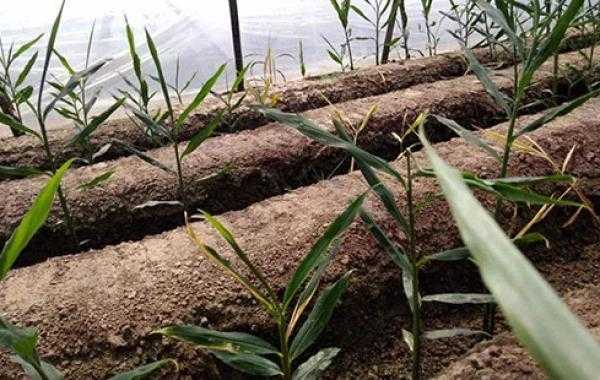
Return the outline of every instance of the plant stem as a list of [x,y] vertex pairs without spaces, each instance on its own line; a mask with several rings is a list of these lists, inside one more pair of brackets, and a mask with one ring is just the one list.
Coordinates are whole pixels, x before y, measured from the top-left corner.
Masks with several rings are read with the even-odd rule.
[[62,188],[62,185],[60,185],[57,192],[59,197],[60,204],[63,212],[63,218],[67,226],[67,228],[73,240],[74,245],[77,246],[79,242],[74,225],[74,223],[70,211],[67,200]]
[[[499,178],[503,178],[507,176],[511,150],[514,136],[514,128],[515,130],[521,99],[521,93],[519,90],[519,76],[518,65],[516,57],[516,47],[513,47],[513,65],[514,87],[513,89],[514,99],[512,106],[509,125],[506,137]],[[490,335],[493,334],[495,327],[496,304],[486,304],[484,313],[483,330]],[[501,199],[497,199],[494,214],[496,220],[499,219],[502,203]]]
[[413,306],[412,319],[413,350],[412,353],[412,380],[421,380],[421,339],[422,335],[421,310],[419,295],[419,270],[417,265],[413,265],[413,270],[412,277],[413,282],[412,301]]
[[178,187],[178,193],[179,200],[183,203],[186,210],[188,206],[186,197],[184,180],[182,167],[180,154],[179,153],[179,148],[176,139],[173,145],[174,153],[176,160],[177,171]]
[[350,39],[348,31],[348,29],[344,29],[346,44],[348,50],[350,65],[350,70],[354,70],[354,65],[351,47],[350,43]]
[[281,357],[280,362],[280,366],[283,373],[282,380],[291,380],[292,378],[291,360],[289,351],[288,342],[288,338],[286,332],[287,331],[284,320],[286,316],[281,315],[278,323],[278,327],[280,342]]
[[413,356],[412,365],[412,379],[417,380],[421,379],[421,330],[422,326],[419,287],[419,268],[417,264],[418,260],[416,248],[415,217],[412,184],[413,179],[412,177],[411,154],[409,149],[406,156],[407,178],[407,197],[409,222],[409,229],[408,233],[409,243],[409,255],[412,265],[412,290],[411,301],[413,309],[412,312]]
[[[66,197],[61,185],[58,190],[59,199],[64,221],[66,225],[73,242],[75,248],[79,243],[76,233],[73,220]],[[50,148],[46,129],[42,114],[38,112],[38,121],[42,135],[43,146],[46,157],[50,165],[52,173],[55,174],[57,169],[55,160]],[[39,109],[41,109],[40,105]]]

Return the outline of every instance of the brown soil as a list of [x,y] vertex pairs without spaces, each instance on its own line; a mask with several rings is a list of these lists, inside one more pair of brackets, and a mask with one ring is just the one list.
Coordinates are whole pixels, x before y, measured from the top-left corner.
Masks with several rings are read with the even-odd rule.
[[[483,378],[492,379],[548,379],[544,371],[540,368],[512,334],[506,332],[491,340],[477,345],[463,358],[453,364],[439,376],[439,380],[460,379],[479,379]],[[600,340],[600,284],[596,281],[578,290],[571,292],[565,296],[565,301],[568,305],[581,319],[596,337]],[[563,274],[567,276],[574,276],[578,274],[572,272]],[[598,258],[596,246],[595,261]]]
[[[327,149],[276,122],[252,131],[245,131],[211,139],[184,161],[187,195],[191,209],[200,208],[216,213],[243,208],[255,202],[328,177],[345,157],[339,150]],[[178,194],[175,176],[151,165],[135,157],[128,157],[73,170],[65,176],[64,185],[81,240],[89,240],[87,247],[96,248],[161,232],[182,224],[181,208],[172,206],[162,206],[138,210],[133,207],[155,200],[167,201],[177,199]],[[335,106],[353,125],[358,125],[373,104],[379,105],[379,109],[360,136],[359,142],[364,148],[390,159],[396,157],[399,147],[389,132],[402,133],[419,113],[427,111],[448,117],[468,127],[483,128],[493,125],[502,115],[474,76],[468,76],[450,80],[415,86],[409,89],[369,98],[355,100],[307,112],[303,115],[327,129],[333,130],[330,118]],[[0,207],[0,241],[7,239],[44,183],[43,177],[0,183],[0,190],[5,200]],[[29,246],[24,264],[35,262],[51,256],[78,251],[69,244],[63,227],[44,229]],[[551,65],[546,65],[536,75],[537,84],[531,87],[528,100],[544,98],[546,90],[552,86]],[[78,185],[90,180],[111,168],[115,173],[109,182],[97,188],[84,192],[77,190]],[[452,135],[447,128],[431,123],[427,126],[431,140],[435,142],[447,140]],[[149,153],[153,158],[174,166],[172,148],[160,148]],[[496,72],[494,79],[502,90],[510,91],[512,84],[508,78],[511,68]],[[561,61],[576,65],[583,65],[577,52],[562,56]],[[231,167],[228,173],[206,181],[202,179],[226,167]],[[51,224],[57,222],[61,214],[57,206],[50,219]]]
[[[0,299],[0,310],[5,311],[11,320],[23,325],[35,325],[42,331],[41,348],[43,355],[67,372],[69,378],[102,378],[114,372],[160,357],[176,357],[182,364],[181,377],[210,378],[211,373],[201,352],[151,335],[154,328],[180,322],[208,325],[219,329],[252,331],[267,338],[273,336],[273,326],[245,292],[198,254],[180,228],[168,233],[75,256],[53,259],[45,263],[15,271],[4,281]],[[281,291],[285,282],[301,258],[325,228],[353,197],[364,191],[365,186],[358,173],[337,177],[254,205],[244,210],[226,213],[219,218],[230,227],[253,261],[264,270],[276,290]],[[406,314],[405,303],[399,295],[400,282],[399,272],[360,223],[356,222],[341,241],[339,253],[332,264],[324,282],[330,282],[351,268],[355,270],[341,309],[335,314],[333,326],[325,332],[323,344],[335,344],[349,352],[361,352],[352,337],[364,335],[361,326],[379,323],[377,316],[391,310]],[[597,115],[600,101],[593,101],[571,115],[558,119],[531,135],[555,161],[562,161],[573,144],[578,144],[569,167],[573,174],[581,178],[583,191],[596,201],[595,195],[600,189],[600,130],[590,116]],[[417,217],[419,250],[425,254],[460,245],[460,239],[444,200],[435,197]],[[467,265],[450,266],[430,266],[424,277],[423,293],[481,289],[475,270]],[[459,139],[436,145],[439,154],[453,165],[487,177],[499,170],[496,162]],[[556,244],[577,242],[581,244],[597,241],[598,235],[585,217],[566,230],[559,226],[568,217],[563,209],[538,228]],[[552,171],[545,161],[528,155],[514,154],[510,167],[510,175],[545,175]],[[377,200],[370,198],[365,205],[389,235],[400,241],[404,238]],[[235,264],[236,260],[223,242],[202,222],[193,223],[194,229]],[[417,203],[440,191],[433,180],[423,178],[414,185]],[[452,314],[442,310],[439,325],[450,323]],[[405,203],[398,187],[391,184],[401,208]],[[514,218],[517,225],[522,225],[529,217],[525,213]],[[470,344],[465,343],[462,349],[452,344],[457,355],[465,351]],[[1,367],[0,376],[15,376],[5,367]],[[381,347],[376,339],[361,347]],[[492,199],[483,196],[484,205],[492,205]],[[417,154],[422,166],[426,166],[425,158]],[[397,168],[402,168],[403,162],[395,162]],[[547,259],[547,255],[539,254],[541,260]],[[552,186],[546,190],[559,190]],[[373,355],[380,356],[374,348]]]
[[[277,107],[287,112],[300,112],[325,106],[328,104],[325,98],[334,103],[378,95],[406,88],[421,83],[427,83],[463,75],[467,70],[466,62],[461,53],[449,53],[427,58],[397,62],[379,66],[365,68],[352,72],[312,78],[287,83],[283,86],[274,88],[271,93],[281,99]],[[17,138],[8,137],[0,139],[0,165],[11,166],[30,166],[41,167],[47,165],[41,144],[37,139],[27,136]],[[94,133],[90,142],[95,151],[114,138],[144,150],[157,147],[144,135],[142,130],[126,119],[121,119],[110,122]],[[196,133],[223,108],[222,102],[216,98],[211,98],[192,117],[181,133],[180,141],[187,140]],[[68,146],[73,134],[72,128],[54,129],[50,135],[50,147],[57,160],[62,162],[69,158],[82,155],[82,149]],[[237,119],[235,130],[252,129],[267,123],[265,119],[248,107],[254,101],[248,98],[243,104],[221,127],[220,132],[232,132],[228,124]],[[566,39],[562,50],[566,52],[589,46],[591,42],[588,35],[574,32]],[[492,57],[487,49],[479,49],[474,52],[482,63],[502,66],[508,57],[499,51]],[[106,160],[128,155],[128,152],[114,145],[101,160]]]
[[[455,338],[432,341],[425,341],[424,371],[427,378],[434,377],[441,379],[526,379],[543,377],[540,370],[509,334],[509,327],[498,317],[497,336],[492,340],[477,344],[478,338]],[[335,370],[329,372],[329,378],[356,379],[392,379],[405,378],[410,364],[410,357],[402,338],[401,328],[409,328],[410,320],[407,314],[401,312],[392,298],[387,298],[387,309],[372,318],[365,317],[361,324],[354,329],[359,331],[352,339],[351,350],[342,352],[336,363]],[[598,300],[600,280],[600,245],[596,243],[588,246],[590,235],[587,244],[573,240],[554,244],[551,250],[526,251],[537,268],[556,291],[565,297],[567,303],[596,334],[598,325]],[[482,321],[481,308],[460,306],[445,307],[426,305],[425,318],[426,329],[461,327],[480,329]],[[464,353],[474,346],[469,353]]]

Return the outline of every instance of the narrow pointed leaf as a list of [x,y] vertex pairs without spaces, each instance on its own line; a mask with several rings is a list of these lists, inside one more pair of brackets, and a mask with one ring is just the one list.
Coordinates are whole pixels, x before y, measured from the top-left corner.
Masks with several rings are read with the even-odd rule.
[[215,84],[221,76],[227,65],[223,64],[218,69],[204,84],[199,92],[191,103],[185,109],[177,119],[176,121],[175,128],[180,128],[185,122],[188,118],[191,113],[199,106],[210,93]]
[[548,111],[540,117],[519,130],[515,134],[515,138],[536,130],[550,122],[558,117],[568,114],[583,104],[591,98],[600,94],[600,87],[592,91],[569,102],[563,104]]
[[489,294],[458,293],[450,293],[446,294],[442,294],[428,295],[423,297],[421,301],[428,302],[437,302],[451,304],[482,304],[493,303],[494,301],[493,297]]
[[426,261],[458,261],[467,259],[471,256],[469,250],[465,247],[461,247],[453,249],[447,250],[442,252],[426,256]]
[[327,348],[321,350],[299,366],[293,374],[292,380],[319,380],[324,371],[330,366],[333,360],[339,353],[341,349],[335,348]]
[[188,325],[182,325],[180,326],[173,326],[158,330],[157,332],[163,335],[192,343],[196,345],[216,351],[222,351],[232,353],[249,353],[258,355],[278,353],[279,351],[272,345],[266,341],[258,337],[246,333],[230,332],[223,332],[211,330],[196,326]]
[[33,167],[9,167],[0,165],[0,178],[22,178],[39,175],[44,173],[44,171],[38,169]]
[[44,34],[42,33],[36,37],[32,40],[28,42],[23,45],[13,54],[12,58],[13,62],[15,60],[23,54],[25,53],[42,38]]
[[41,140],[41,135],[37,132],[32,130],[21,123],[12,117],[1,112],[0,113],[0,123],[9,126],[9,127],[25,134],[29,134],[35,136]]
[[91,180],[81,184],[78,187],[79,190],[89,190],[98,186],[99,186],[109,180],[115,172],[115,170],[110,170],[108,171],[103,173],[97,176]]
[[502,161],[497,151],[485,141],[477,136],[473,131],[468,130],[460,125],[454,121],[440,116],[434,115],[437,121],[449,128],[456,133],[459,137],[463,138],[466,142],[478,148],[482,149],[486,152],[492,157],[499,161]]
[[479,203],[471,193],[456,170],[447,165],[437,154],[421,132],[420,137],[448,201],[464,242],[471,252],[477,263],[484,281],[503,311],[516,336],[552,378],[578,378],[582,379],[595,378],[600,371],[600,346],[528,260],[523,256],[490,215]]
[[113,144],[119,146],[123,149],[135,155],[139,158],[146,162],[163,170],[170,173],[175,174],[175,172],[170,168],[153,158],[141,151],[119,140],[113,140]]
[[311,273],[325,260],[332,242],[340,236],[352,223],[360,211],[366,195],[366,193],[356,199],[345,209],[343,213],[332,222],[323,235],[312,247],[309,253],[305,256],[287,284],[283,300],[283,305],[288,305],[303,285],[308,279]]
[[140,380],[148,378],[163,368],[172,363],[177,369],[177,363],[172,359],[164,359],[156,362],[141,366],[129,371],[110,377],[109,380]]
[[117,110],[124,104],[125,98],[122,98],[118,100],[105,111],[101,114],[93,118],[86,128],[82,130],[73,137],[69,144],[72,145],[80,143],[85,140]]
[[281,370],[277,364],[270,360],[257,355],[249,354],[233,354],[225,352],[213,352],[214,355],[223,362],[241,372],[255,376],[268,377],[282,375]]
[[214,132],[220,124],[222,119],[223,112],[221,110],[216,116],[212,118],[208,125],[203,128],[195,135],[191,138],[183,153],[181,155],[182,159],[188,155],[192,153],[205,141],[212,136]]
[[444,329],[428,331],[424,332],[423,336],[427,339],[432,340],[438,339],[451,338],[460,336],[483,335],[489,335],[485,332],[481,331],[462,328],[456,328],[454,329]]
[[489,75],[489,71],[484,67],[483,67],[474,54],[469,48],[465,48],[464,51],[465,56],[469,62],[470,68],[477,77],[483,86],[486,91],[494,100],[504,111],[508,115],[510,115],[511,111],[509,106],[503,93],[501,93],[498,87],[492,80]]
[[19,75],[15,83],[15,87],[19,87],[22,83],[23,84],[30,72],[38,57],[38,52],[36,52],[28,61]]
[[73,158],[63,164],[52,177],[40,192],[34,201],[32,206],[22,219],[19,225],[5,244],[0,256],[0,281],[4,278],[28,243],[42,226],[45,222],[51,210],[56,193],[60,185],[63,176],[72,164]]
[[352,155],[356,160],[361,160],[374,169],[384,172],[400,181],[403,181],[402,176],[386,161],[363,150],[355,145],[320,128],[311,121],[297,114],[286,113],[279,110],[261,107],[256,108],[267,117],[278,122],[289,126],[295,129],[304,135],[325,145],[343,149]]
[[317,300],[311,312],[308,316],[306,321],[301,327],[292,342],[290,349],[291,358],[296,358],[312,345],[327,325],[340,298],[348,286],[348,278],[351,272],[347,272],[339,281],[325,289],[321,295]]

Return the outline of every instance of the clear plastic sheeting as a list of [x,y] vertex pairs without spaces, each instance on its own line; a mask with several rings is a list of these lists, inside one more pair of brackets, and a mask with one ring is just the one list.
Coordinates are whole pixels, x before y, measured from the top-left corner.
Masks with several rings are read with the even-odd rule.
[[[107,58],[113,59],[94,78],[94,84],[103,88],[103,98],[109,100],[119,87],[125,87],[121,75],[132,79],[133,73],[125,33],[125,15],[134,29],[144,71],[154,75],[154,68],[145,43],[144,26],[150,31],[158,47],[168,81],[173,82],[177,59],[181,62],[180,80],[185,82],[194,72],[198,73],[189,90],[197,89],[222,63],[229,63],[226,79],[231,81],[234,75],[233,54],[228,4],[227,0],[210,1],[204,0],[121,0],[81,1],[67,0],[57,44],[57,51],[68,58],[76,70],[81,69],[85,61],[86,47],[92,25],[96,22],[91,61]],[[337,46],[344,41],[341,27],[329,0],[238,0],[243,51],[247,63],[263,60],[270,46],[279,74],[278,81],[300,77],[299,42],[302,41],[305,64],[309,75],[340,69],[327,55],[324,35]],[[0,12],[0,36],[5,46],[13,42],[22,43],[41,33],[47,33],[60,5],[60,0],[4,0]],[[410,26],[410,47],[426,53],[426,39],[420,1],[407,0],[407,10]],[[432,20],[438,21],[433,28],[441,36],[438,51],[448,50],[457,46],[445,30],[452,26],[438,11],[450,8],[447,0],[440,0],[433,3]],[[359,65],[371,64],[375,61],[373,41],[360,39],[353,42],[353,53]],[[354,37],[373,36],[373,28],[365,21],[353,14],[351,21]],[[68,74],[55,58],[51,66],[51,74],[65,80]],[[41,58],[32,72],[31,81],[39,80],[42,62]],[[364,0],[353,0],[354,4],[364,9],[366,14],[371,15]],[[44,50],[45,38],[36,46],[40,52]],[[392,58],[400,58],[399,49],[392,52]],[[260,73],[260,64],[254,67],[256,75]]]

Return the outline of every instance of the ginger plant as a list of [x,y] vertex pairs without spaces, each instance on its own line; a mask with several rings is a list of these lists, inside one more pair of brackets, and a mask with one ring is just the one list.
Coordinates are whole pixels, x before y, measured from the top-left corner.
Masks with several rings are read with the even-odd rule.
[[[163,335],[191,343],[207,350],[224,363],[246,374],[265,377],[278,376],[285,380],[304,380],[317,378],[331,363],[340,350],[336,348],[324,348],[302,363],[297,362],[316,341],[326,327],[342,295],[347,288],[351,271],[345,274],[333,284],[318,292],[324,273],[335,256],[339,242],[344,232],[352,223],[360,211],[366,195],[363,194],[350,203],[348,207],[335,219],[302,260],[288,282],[283,295],[279,296],[274,285],[260,268],[253,263],[248,255],[239,245],[230,231],[219,221],[211,215],[204,212],[203,217],[228,244],[237,258],[249,273],[249,276],[240,271],[216,249],[206,244],[188,222],[186,228],[188,235],[199,251],[217,267],[241,285],[251,294],[277,327],[279,341],[277,346],[256,336],[240,332],[223,332],[190,325],[181,325],[166,327],[157,331]],[[313,307],[304,322],[300,323],[309,306],[315,298]]]
[[[146,40],[156,72],[155,80],[159,83],[166,111],[159,110],[153,115],[149,109],[149,103],[153,95],[149,93],[148,85],[141,71],[140,59],[136,52],[133,31],[126,21],[126,29],[135,73],[140,86],[126,80],[126,84],[134,91],[120,91],[132,104],[126,103],[127,110],[133,114],[145,128],[148,134],[158,142],[167,144],[172,147],[175,164],[175,169],[164,163],[159,162],[141,151],[122,142],[118,141],[112,141],[150,164],[175,175],[177,183],[177,200],[166,203],[176,202],[186,208],[190,207],[186,191],[186,180],[183,170],[183,160],[209,138],[220,124],[222,114],[218,113],[211,121],[193,136],[182,151],[180,147],[181,135],[188,120],[194,110],[202,104],[225,70],[225,65],[221,65],[209,79],[205,82],[191,102],[177,115],[172,104],[170,88],[165,76],[158,50],[148,30],[145,31]],[[154,205],[166,202],[150,202]],[[144,204],[137,207],[144,207]]]
[[[508,177],[508,166],[513,146],[517,138],[540,128],[557,117],[569,113],[590,98],[598,94],[600,90],[595,90],[578,98],[550,110],[539,118],[525,125],[519,125],[518,116],[525,104],[523,103],[526,92],[533,80],[535,73],[543,63],[557,53],[567,30],[573,23],[583,4],[583,0],[572,0],[565,9],[557,7],[548,13],[543,13],[539,0],[535,0],[532,6],[525,5],[504,0],[495,1],[494,5],[483,0],[475,0],[479,8],[500,27],[508,42],[499,45],[513,56],[513,89],[511,98],[501,92],[491,78],[487,70],[477,59],[471,50],[465,46],[464,52],[472,71],[478,78],[487,92],[504,111],[509,120],[509,124],[501,153],[497,154],[486,142],[472,137],[469,131],[455,123],[443,118],[437,119],[462,136],[468,136],[467,140],[484,149],[500,162],[499,178]],[[489,334],[493,333],[494,327],[495,306],[490,305],[485,313],[484,328]],[[518,9],[524,12],[531,18],[531,27],[525,31]],[[498,219],[503,200],[498,199],[495,209],[495,214]]]
[[[447,251],[431,254],[422,251],[418,248],[417,217],[427,199],[417,200],[414,193],[414,180],[419,177],[433,177],[431,170],[420,168],[413,157],[413,152],[418,146],[408,145],[411,139],[416,142],[415,132],[424,125],[428,115],[420,115],[402,135],[397,137],[403,148],[403,153],[397,162],[403,166],[401,172],[393,165],[380,158],[361,149],[347,130],[343,121],[334,119],[337,135],[323,130],[309,120],[298,115],[284,113],[276,109],[260,109],[267,117],[293,128],[303,134],[327,146],[343,149],[352,156],[370,188],[377,196],[404,237],[403,241],[399,243],[390,238],[377,223],[372,215],[366,210],[361,211],[361,218],[372,234],[402,272],[404,292],[408,303],[411,317],[410,328],[404,330],[403,337],[409,348],[412,355],[411,379],[422,379],[422,347],[424,338],[428,340],[468,335],[486,336],[487,332],[461,328],[424,331],[423,322],[426,318],[422,306],[422,302],[434,302],[454,304],[477,304],[486,305],[493,304],[494,300],[489,294],[473,294],[453,293],[422,296],[420,292],[420,273],[425,266],[433,262],[442,261],[459,261],[469,258],[469,251],[463,247],[455,248]],[[570,181],[572,177],[563,175],[553,175],[545,177],[481,179],[471,173],[462,173],[469,186],[485,191],[504,201],[537,205],[552,204],[566,206],[581,207],[579,203],[542,195],[531,189],[529,185],[545,181]],[[397,205],[394,193],[379,176],[378,172],[382,173],[401,190],[405,205],[404,210]],[[544,240],[538,233],[524,234],[514,241],[519,244],[531,244]]]

